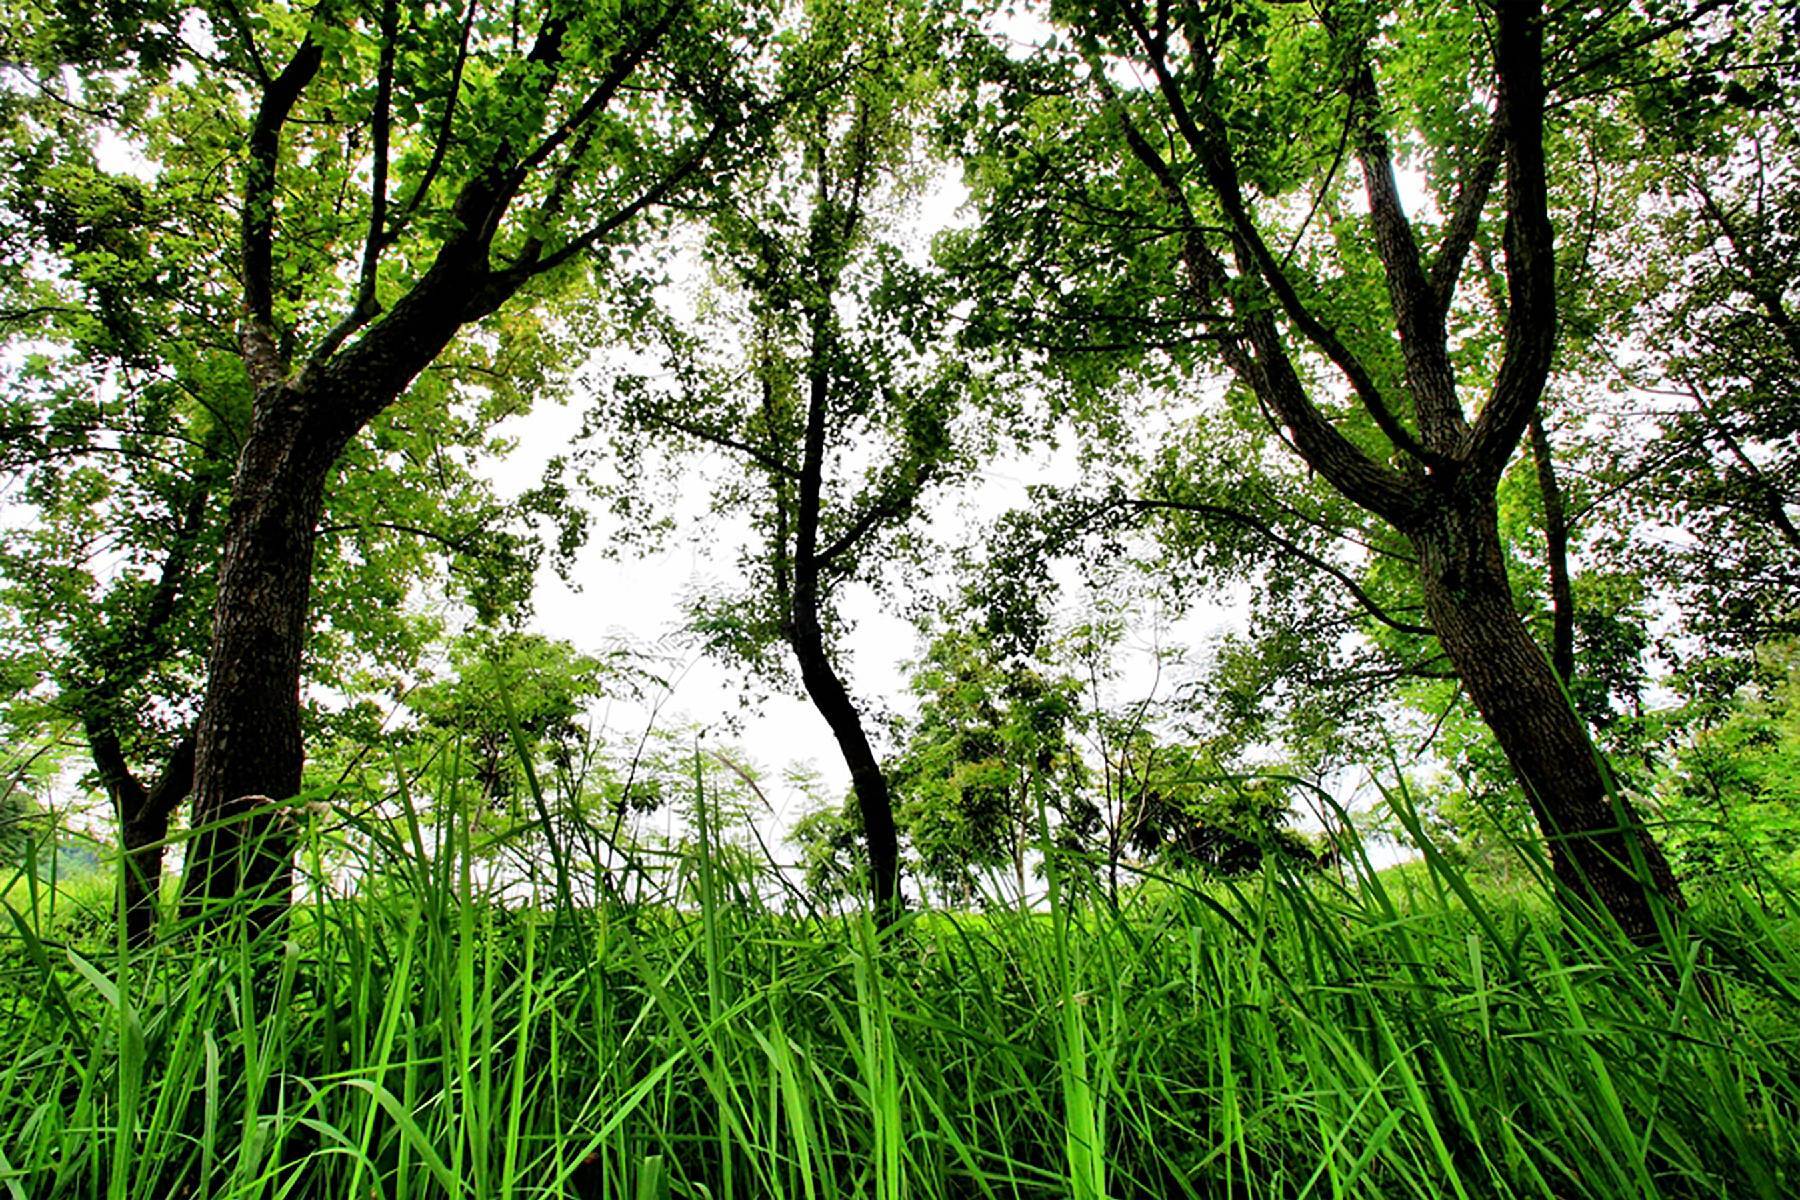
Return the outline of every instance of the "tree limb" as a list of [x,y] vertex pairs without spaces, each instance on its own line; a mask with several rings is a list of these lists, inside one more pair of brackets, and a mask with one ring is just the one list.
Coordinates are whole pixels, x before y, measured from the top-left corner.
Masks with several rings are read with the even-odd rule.
[[[1222,357],[1278,421],[1291,428],[1295,449],[1351,500],[1398,525],[1408,520],[1415,500],[1405,479],[1374,461],[1321,414],[1308,398],[1268,312],[1253,310],[1238,320],[1243,334],[1229,333],[1219,339]],[[1113,97],[1115,110],[1130,152],[1152,176],[1174,213],[1190,219],[1183,240],[1182,259],[1191,287],[1206,306],[1228,292],[1231,282],[1224,266],[1191,221],[1191,207],[1174,171]]]
[[1505,241],[1505,270],[1508,287],[1507,317],[1502,361],[1490,396],[1477,419],[1469,439],[1468,486],[1477,490],[1494,488],[1540,400],[1556,345],[1557,322],[1553,228],[1549,217],[1545,163],[1542,6],[1540,0],[1511,0],[1496,7],[1496,65],[1499,87],[1499,114],[1505,134],[1508,223]]
[[[1148,35],[1136,0],[1129,0],[1120,8],[1135,35],[1184,143],[1200,164],[1212,191],[1230,224],[1237,253],[1244,271],[1259,276],[1295,328],[1339,369],[1372,419],[1396,448],[1427,465],[1442,465],[1442,456],[1423,444],[1399,423],[1368,370],[1341,339],[1309,310],[1252,220],[1228,143],[1206,113],[1195,116],[1163,52]],[[1197,46],[1191,50],[1198,57],[1205,48]],[[1284,418],[1294,425],[1293,415],[1284,413]]]
[[1411,635],[1435,636],[1430,627],[1403,621],[1393,616],[1345,571],[1276,531],[1272,526],[1248,513],[1226,506],[1166,499],[1132,498],[1124,502],[1135,512],[1175,511],[1225,521],[1256,533],[1285,553],[1330,576],[1343,586],[1362,609],[1381,623],[1399,632]]
[[1445,324],[1446,310],[1423,265],[1416,235],[1399,197],[1391,147],[1382,126],[1381,100],[1372,68],[1364,60],[1357,65],[1351,86],[1351,103],[1356,111],[1359,130],[1357,156],[1364,178],[1377,254],[1382,264],[1399,337],[1406,377],[1424,442],[1447,462],[1455,458],[1466,431],[1447,350]]
[[1444,228],[1437,255],[1429,270],[1430,284],[1439,305],[1447,311],[1453,297],[1455,287],[1504,157],[1503,128],[1497,113],[1479,149],[1472,173],[1463,180]]
[[323,47],[306,34],[283,70],[264,88],[247,145],[241,237],[244,324],[241,339],[244,360],[254,386],[259,390],[279,384],[286,370],[273,315],[273,253],[275,202],[281,133],[299,97],[323,64]]
[[372,169],[369,222],[360,268],[357,292],[349,311],[318,345],[312,356],[313,363],[322,363],[354,332],[379,312],[377,285],[380,254],[386,244],[387,194],[392,113],[392,98],[398,25],[396,0],[383,0],[380,28],[381,42],[372,124]]

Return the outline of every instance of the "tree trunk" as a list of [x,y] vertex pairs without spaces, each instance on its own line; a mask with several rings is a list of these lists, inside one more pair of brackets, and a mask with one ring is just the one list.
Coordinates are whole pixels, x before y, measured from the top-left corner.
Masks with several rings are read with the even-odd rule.
[[291,850],[283,823],[255,816],[265,803],[290,799],[300,790],[303,759],[299,679],[306,635],[313,555],[326,477],[344,441],[324,433],[310,416],[306,393],[279,385],[264,392],[237,468],[223,545],[204,702],[198,728],[188,869],[183,911],[195,916],[212,904],[249,896],[252,924],[266,926],[285,910],[292,886]]
[[135,947],[147,946],[153,939],[162,874],[165,843],[173,815],[191,791],[194,774],[195,744],[191,734],[177,745],[163,773],[134,813],[120,813],[121,839],[125,862],[122,902],[128,945]]
[[796,613],[787,637],[796,656],[808,695],[831,729],[851,775],[869,855],[871,883],[878,922],[885,927],[900,915],[898,837],[887,780],[869,741],[853,701],[824,650],[822,633],[815,615]]
[[1575,663],[1573,594],[1568,559],[1568,523],[1561,488],[1555,472],[1551,445],[1540,415],[1531,418],[1529,433],[1544,511],[1546,544],[1546,561],[1552,613],[1551,663],[1567,688],[1573,681]]
[[154,936],[166,836],[173,814],[192,788],[195,744],[191,735],[178,743],[155,786],[146,788],[128,766],[115,728],[102,709],[88,714],[85,724],[91,754],[112,802],[120,831],[122,858],[118,910],[124,924],[127,944],[135,949],[148,945]]
[[1671,868],[1624,795],[1611,786],[1599,755],[1543,653],[1514,606],[1504,564],[1493,497],[1461,495],[1446,497],[1408,533],[1418,554],[1427,616],[1468,692],[1516,772],[1548,844],[1554,871],[1570,900],[1605,909],[1634,941],[1657,940],[1656,902],[1678,910],[1685,905]]

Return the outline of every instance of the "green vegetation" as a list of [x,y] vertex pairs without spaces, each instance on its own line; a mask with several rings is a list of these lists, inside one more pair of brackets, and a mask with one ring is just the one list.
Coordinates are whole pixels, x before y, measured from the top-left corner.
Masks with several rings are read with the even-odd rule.
[[[1800,22],[1773,0],[1485,0],[0,0],[0,1198],[977,1197],[1786,1197],[1800,1181]],[[799,767],[776,789],[748,749],[662,711],[693,653],[743,689],[806,697],[850,778],[836,793]],[[686,593],[652,596],[686,642],[642,652],[597,635],[626,616],[600,587],[576,644],[532,615],[544,568],[581,580],[590,524],[618,554],[700,542]],[[876,603],[913,626],[911,678],[873,695],[867,618]],[[527,425],[529,470],[497,467],[544,400],[581,405],[553,438]]]
[[917,914],[880,934],[866,916],[762,903],[757,868],[695,849],[660,862],[661,892],[635,904],[517,903],[481,880],[484,859],[451,806],[392,824],[322,821],[303,841],[302,861],[356,881],[353,895],[320,886],[277,935],[245,941],[243,924],[123,956],[100,894],[85,911],[13,890],[0,993],[0,1039],[14,1048],[0,1075],[0,1194],[37,1197],[308,1196],[1442,1197],[1788,1196],[1800,1175],[1797,911],[1784,891],[1765,910],[1733,890],[1701,893],[1690,941],[1659,955],[1563,922],[1541,900],[1475,889],[1435,853],[1401,871],[1292,876],[1271,856],[1261,872],[1224,886],[1177,875],[1144,880],[1116,907],[1075,874],[1057,878],[1048,908]]

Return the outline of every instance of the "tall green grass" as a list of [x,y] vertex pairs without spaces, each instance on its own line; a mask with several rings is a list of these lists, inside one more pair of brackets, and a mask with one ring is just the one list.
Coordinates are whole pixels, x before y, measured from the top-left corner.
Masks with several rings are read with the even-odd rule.
[[548,898],[523,904],[486,879],[493,851],[445,794],[434,809],[312,830],[300,860],[319,876],[285,927],[265,935],[173,929],[150,951],[128,955],[105,919],[52,918],[17,887],[8,893],[0,981],[0,1197],[36,1198],[469,1197],[947,1198],[1104,1197],[1788,1197],[1800,1190],[1800,957],[1793,916],[1723,890],[1699,905],[1682,943],[1654,953],[1565,923],[1539,898],[1483,894],[1438,855],[1384,876],[1357,862],[1341,877],[1267,872],[1233,884],[1150,878],[1117,905],[1065,863],[1043,909],[919,914],[883,932],[866,916],[761,900],[774,889],[738,856],[715,854],[703,802],[699,845],[672,862],[660,890],[597,889],[592,903],[573,896],[591,850],[564,836]]

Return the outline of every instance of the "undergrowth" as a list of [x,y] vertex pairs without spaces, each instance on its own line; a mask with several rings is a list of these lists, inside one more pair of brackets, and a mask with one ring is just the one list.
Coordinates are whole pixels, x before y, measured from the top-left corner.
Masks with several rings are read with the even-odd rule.
[[208,933],[171,924],[153,949],[128,953],[105,918],[53,915],[38,889],[9,888],[0,996],[0,1196],[35,1198],[468,1197],[948,1198],[1103,1197],[1787,1197],[1800,1188],[1800,960],[1789,899],[1715,890],[1662,948],[1650,951],[1561,918],[1540,896],[1483,893],[1437,856],[1390,876],[1355,862],[1340,875],[1288,875],[1272,855],[1263,875],[1229,884],[1177,877],[1147,880],[1116,902],[1064,866],[1037,908],[915,914],[881,931],[864,914],[813,908],[733,857],[692,851],[674,862],[659,890],[578,901],[579,855],[559,854],[557,887],[522,901],[452,820],[423,837],[371,821],[314,832],[301,858],[315,877],[285,923],[256,938],[232,923]]

